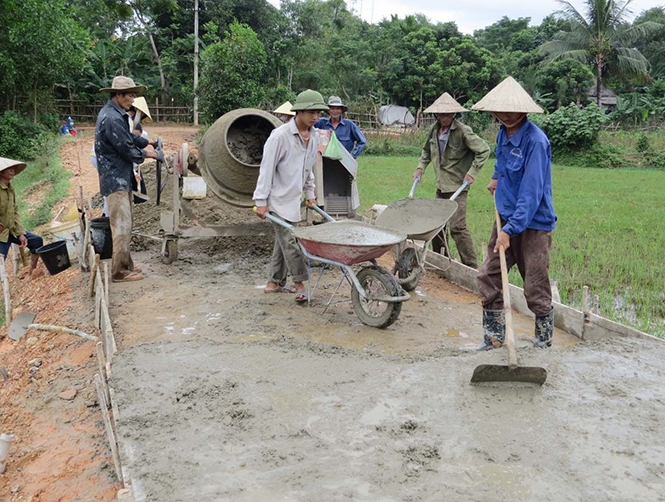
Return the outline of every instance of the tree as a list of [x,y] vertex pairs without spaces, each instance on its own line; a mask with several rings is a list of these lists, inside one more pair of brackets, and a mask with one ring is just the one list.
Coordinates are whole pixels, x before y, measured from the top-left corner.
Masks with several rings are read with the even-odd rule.
[[588,90],[591,86],[594,80],[594,76],[590,69],[585,64],[573,59],[562,59],[564,60],[555,61],[541,69],[539,73],[538,85],[541,95],[548,94],[554,98],[550,111],[573,102],[579,105],[586,103],[588,96]]
[[636,18],[635,23],[643,23],[648,21],[660,23],[663,27],[649,36],[643,37],[636,41],[636,47],[647,59],[651,66],[651,73],[654,78],[660,78],[665,77],[665,8],[661,7],[654,7],[643,12],[640,16]]
[[628,7],[632,1],[598,0],[586,0],[587,11],[586,18],[569,1],[557,0],[563,8],[556,14],[570,24],[570,31],[559,32],[553,40],[542,45],[541,49],[548,57],[548,62],[563,58],[573,58],[585,63],[593,64],[595,71],[597,91],[597,102],[599,106],[603,80],[604,76],[615,74],[648,80],[649,76],[649,62],[632,44],[641,37],[646,36],[661,28],[660,24],[651,21],[630,25],[627,21],[631,12]]
[[257,106],[263,96],[260,82],[266,63],[266,53],[255,32],[246,25],[238,23],[232,23],[223,41],[208,46],[201,55],[202,71],[200,86],[200,93],[205,117],[210,123],[223,114],[237,108]]

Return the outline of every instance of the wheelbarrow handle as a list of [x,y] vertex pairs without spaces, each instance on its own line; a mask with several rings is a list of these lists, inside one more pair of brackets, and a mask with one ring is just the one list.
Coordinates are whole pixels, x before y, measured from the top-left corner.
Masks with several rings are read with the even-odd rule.
[[469,181],[467,181],[465,180],[461,186],[457,190],[450,198],[451,201],[455,200],[459,195],[466,187],[470,185]]
[[[285,221],[269,212],[268,212],[263,215],[271,221],[291,231],[292,231],[296,228],[292,225],[291,225]],[[255,205],[253,208],[253,212],[257,213],[257,208]]]
[[413,198],[415,191],[416,188],[420,180],[420,177],[416,177],[413,182],[410,192],[408,196],[409,198]]
[[329,221],[333,222],[336,221],[333,217],[328,214],[317,205],[313,204],[314,205],[309,206],[317,212],[323,217]]

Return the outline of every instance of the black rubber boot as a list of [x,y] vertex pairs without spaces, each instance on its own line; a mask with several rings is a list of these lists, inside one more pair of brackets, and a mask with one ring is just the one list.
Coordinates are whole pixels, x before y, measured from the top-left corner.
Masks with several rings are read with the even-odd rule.
[[547,315],[536,315],[535,324],[535,332],[536,342],[534,343],[534,347],[539,348],[550,348],[552,344],[553,332],[554,310],[552,309]]
[[505,336],[505,314],[503,310],[483,310],[483,341],[477,350],[482,351],[501,347],[503,344]]

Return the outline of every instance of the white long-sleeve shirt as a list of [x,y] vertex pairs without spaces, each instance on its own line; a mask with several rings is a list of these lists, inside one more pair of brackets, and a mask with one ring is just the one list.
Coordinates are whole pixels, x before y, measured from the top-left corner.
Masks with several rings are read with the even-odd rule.
[[307,199],[315,199],[315,190],[313,169],[318,153],[318,136],[314,128],[310,128],[310,137],[307,146],[298,132],[295,120],[291,120],[273,131],[264,146],[263,156],[256,188],[253,197],[256,206],[268,206],[269,210],[292,222],[297,222],[301,220],[301,213],[300,209],[303,191]]

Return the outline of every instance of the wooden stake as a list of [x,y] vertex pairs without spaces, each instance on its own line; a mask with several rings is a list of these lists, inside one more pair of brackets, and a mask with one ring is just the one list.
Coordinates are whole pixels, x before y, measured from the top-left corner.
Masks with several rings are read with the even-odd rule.
[[115,469],[117,477],[123,487],[124,487],[124,480],[122,475],[120,459],[116,440],[109,414],[108,405],[101,380],[101,376],[99,374],[95,374],[94,378],[103,419],[112,454]]
[[110,393],[107,380],[106,379],[106,371],[104,355],[103,346],[102,342],[97,342],[95,346],[98,363],[99,371],[106,396],[108,402],[111,402]]
[[109,300],[109,273],[108,262],[104,262],[104,284],[105,298],[108,303]]
[[92,297],[94,293],[95,279],[98,272],[100,261],[100,254],[95,254],[94,262],[89,279],[88,290],[88,297]]
[[5,324],[10,324],[12,320],[12,310],[10,294],[9,283],[7,275],[4,260],[0,264],[0,278],[2,285],[4,295],[5,311]]
[[559,293],[558,282],[555,280],[550,280],[551,290],[552,296],[552,300],[558,303],[561,303],[560,292]]

